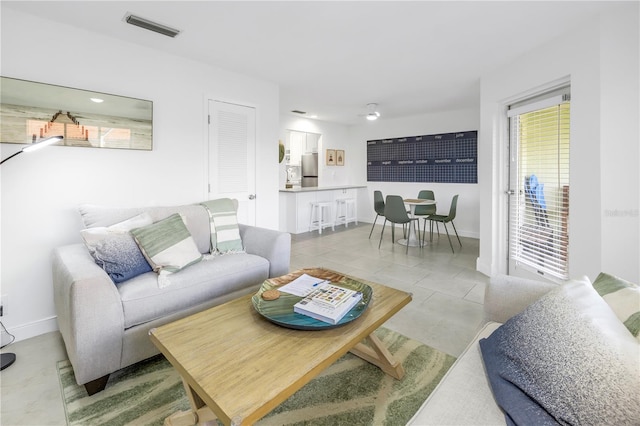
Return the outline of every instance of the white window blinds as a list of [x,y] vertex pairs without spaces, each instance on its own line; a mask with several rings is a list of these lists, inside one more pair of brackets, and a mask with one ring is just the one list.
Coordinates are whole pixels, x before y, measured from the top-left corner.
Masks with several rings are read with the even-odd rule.
[[510,224],[510,259],[521,265],[526,265],[541,274],[564,279],[568,279],[568,258],[569,240],[568,235],[570,109],[569,98],[566,94],[535,101],[509,109],[512,154],[517,156],[517,172],[511,171]]

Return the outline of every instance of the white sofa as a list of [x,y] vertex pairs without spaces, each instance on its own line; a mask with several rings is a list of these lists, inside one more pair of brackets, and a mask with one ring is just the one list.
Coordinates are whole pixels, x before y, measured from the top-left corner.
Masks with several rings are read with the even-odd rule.
[[[487,322],[477,334],[408,424],[413,425],[506,425],[505,413],[496,402],[485,367],[479,341],[488,337],[510,318],[520,313],[531,304],[552,290],[559,289],[558,285],[537,281],[502,276],[492,278],[486,288],[484,306]],[[594,322],[602,322],[598,309],[602,308],[603,314],[609,320],[620,323],[612,325],[630,351],[631,364],[635,364],[634,378],[629,385],[631,389],[630,401],[625,401],[634,407],[621,414],[623,421],[614,424],[640,424],[640,415],[637,407],[640,396],[640,377],[637,372],[640,353],[638,342],[615,315],[604,301],[594,312]],[[524,424],[542,424],[530,418]],[[638,289],[635,288],[636,306],[638,303]]]
[[[245,252],[220,255],[196,263],[171,275],[171,284],[165,287],[159,286],[159,275],[155,272],[146,272],[116,284],[96,262],[83,243],[73,244],[55,248],[52,258],[54,299],[58,323],[78,384],[84,385],[90,395],[106,387],[110,373],[160,353],[147,336],[150,329],[255,291],[265,279],[289,273],[291,237],[288,233],[239,224],[239,231]],[[87,205],[81,206],[80,211],[85,228],[100,228],[120,223],[143,213],[148,214],[154,223],[177,213],[181,216],[199,252],[204,255],[210,252],[211,236],[209,212],[200,204],[179,206],[132,208],[116,208]]]

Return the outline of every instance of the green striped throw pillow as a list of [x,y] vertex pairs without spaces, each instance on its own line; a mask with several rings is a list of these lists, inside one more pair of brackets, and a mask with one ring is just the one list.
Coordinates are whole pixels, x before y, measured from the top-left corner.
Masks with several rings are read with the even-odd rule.
[[211,200],[201,203],[208,211],[210,219],[211,245],[211,253],[236,253],[243,252],[243,246],[239,230],[236,211],[236,207],[232,199],[226,198]]
[[202,260],[202,255],[199,251],[195,242],[185,225],[180,215],[176,213],[164,219],[144,227],[133,229],[131,233],[154,271],[168,273],[178,272],[186,267]]
[[600,273],[593,284],[593,286],[613,310],[618,318],[622,321],[629,331],[640,341],[640,286],[620,278],[604,273]]

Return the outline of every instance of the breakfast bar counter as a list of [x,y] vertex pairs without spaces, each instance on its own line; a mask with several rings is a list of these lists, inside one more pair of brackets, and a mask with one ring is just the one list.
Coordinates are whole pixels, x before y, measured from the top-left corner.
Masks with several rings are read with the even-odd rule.
[[366,185],[340,185],[338,186],[308,187],[296,186],[292,188],[284,189],[280,189],[280,229],[293,234],[297,234],[309,231],[310,224],[311,202],[331,202],[333,206],[332,214],[335,218],[335,208],[336,200],[346,198],[355,198],[357,205],[358,192],[366,189]]
[[344,190],[353,189],[366,188],[366,185],[343,185],[339,186],[335,186],[315,187],[307,187],[295,186],[292,188],[280,189],[279,191],[282,193],[289,193],[312,192],[325,191]]

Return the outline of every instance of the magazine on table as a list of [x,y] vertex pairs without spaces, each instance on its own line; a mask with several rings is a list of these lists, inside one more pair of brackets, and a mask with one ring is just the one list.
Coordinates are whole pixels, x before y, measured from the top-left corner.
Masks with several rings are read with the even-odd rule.
[[329,281],[314,277],[307,274],[303,274],[291,282],[283,286],[278,288],[278,290],[287,293],[302,297],[305,297],[319,288],[319,286],[329,283]]
[[362,300],[362,293],[357,291],[337,286],[329,282],[323,282],[303,299],[294,305],[294,312],[311,317],[318,320],[332,324],[337,324],[356,304]]

